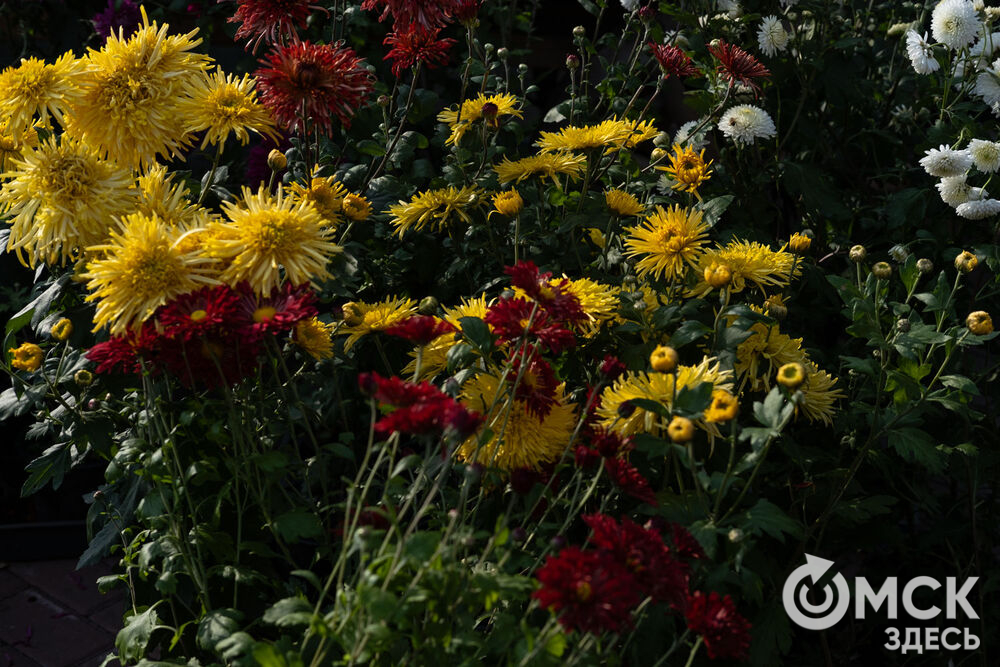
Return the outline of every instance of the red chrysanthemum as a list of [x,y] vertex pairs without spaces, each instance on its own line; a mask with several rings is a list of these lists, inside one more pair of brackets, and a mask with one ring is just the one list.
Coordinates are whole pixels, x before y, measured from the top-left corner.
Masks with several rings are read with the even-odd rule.
[[241,24],[234,36],[236,40],[248,39],[246,46],[255,53],[261,42],[265,41],[271,44],[280,44],[297,40],[297,30],[306,26],[306,22],[313,9],[318,9],[308,0],[237,0],[238,6],[235,15],[229,18],[228,22]]
[[472,24],[477,18],[483,0],[458,0],[455,7],[451,12],[451,16],[460,23],[467,26]]
[[86,358],[97,364],[95,371],[99,374],[110,374],[114,373],[135,374],[141,372],[141,368],[136,351],[128,336],[113,336],[106,341],[96,344],[87,351]]
[[585,469],[595,467],[602,459],[600,452],[587,445],[583,444],[577,446],[574,451],[574,461],[577,466]]
[[241,338],[248,342],[258,341],[268,335],[280,335],[291,331],[297,322],[317,316],[316,297],[308,285],[292,286],[289,282],[272,290],[271,294],[266,297],[257,296],[251,287],[245,282],[238,286],[237,291],[239,295],[235,311],[237,326]]
[[311,119],[327,136],[331,130],[331,114],[336,116],[345,127],[349,127],[352,118],[373,88],[373,83],[361,59],[349,48],[330,45],[316,45],[306,41],[275,48],[261,67],[255,73],[263,104],[269,108],[280,124],[294,132],[305,131],[305,119]]
[[161,308],[156,317],[167,336],[188,341],[234,328],[239,296],[237,292],[225,285],[203,288],[176,298]]
[[703,548],[697,540],[685,527],[678,523],[671,523],[670,528],[673,547],[678,556],[690,560],[702,560],[707,558]]
[[626,517],[619,523],[607,515],[597,514],[584,516],[584,520],[593,532],[589,542],[598,550],[604,552],[627,568],[632,574],[641,592],[657,602],[668,602],[678,609],[683,608],[688,590],[686,566],[677,561],[658,533],[648,527],[642,527]]
[[[525,402],[527,411],[542,421],[547,417],[556,401],[556,392],[558,384],[554,372],[549,363],[539,356],[537,352],[527,349],[523,354],[518,354],[512,361],[512,368],[507,377],[509,382],[513,383],[520,376],[515,392],[515,398]],[[529,362],[522,370],[522,362],[525,357],[531,358]]]
[[751,88],[758,93],[760,88],[755,79],[770,76],[770,71],[753,56],[738,46],[732,45],[720,40],[717,44],[708,46],[708,50],[719,60],[717,71],[729,82],[730,87],[738,82]]
[[421,346],[427,345],[439,336],[456,331],[455,327],[450,323],[432,316],[416,315],[390,326],[384,330],[386,334],[403,338]]
[[627,368],[625,364],[616,357],[610,354],[605,356],[598,370],[604,381],[610,384],[620,376],[626,372]]
[[391,70],[394,76],[399,77],[403,71],[412,68],[419,62],[429,69],[446,64],[448,60],[448,50],[457,41],[450,38],[438,39],[439,29],[430,30],[413,23],[405,30],[398,30],[386,36],[382,44],[393,47],[383,58],[392,62]]
[[362,392],[373,397],[381,403],[396,407],[394,411],[380,418],[375,425],[375,430],[383,437],[395,431],[417,435],[431,434],[452,431],[460,438],[465,437],[475,431],[483,420],[480,414],[469,410],[449,396],[427,382],[415,383],[406,382],[397,377],[383,378],[376,373],[360,373],[358,380]]
[[665,79],[673,75],[679,78],[697,76],[701,74],[690,58],[679,48],[673,45],[663,45],[650,42],[648,44],[662,71]]
[[553,321],[545,310],[524,299],[516,298],[512,299],[502,299],[488,309],[484,321],[493,327],[495,333],[501,341],[507,342],[516,341],[525,336],[529,344],[537,343],[546,348],[552,353],[557,354],[575,344],[575,335],[560,324]]
[[630,441],[622,438],[618,433],[601,428],[594,428],[587,431],[587,436],[593,448],[597,450],[603,458],[615,458],[631,450],[633,446]]
[[379,21],[383,21],[391,14],[395,30],[405,30],[412,26],[417,26],[426,30],[433,30],[441,28],[448,23],[450,17],[460,10],[463,0],[365,0],[360,7],[364,10],[376,10],[383,8]]
[[685,615],[688,627],[694,632],[702,636],[710,658],[742,659],[746,657],[750,642],[749,632],[751,625],[743,616],[738,613],[730,596],[720,597],[717,592],[712,592],[707,596],[699,591],[688,595]]
[[235,331],[216,331],[191,340],[162,338],[159,362],[184,385],[191,388],[202,387],[210,388],[234,385],[255,370],[259,349],[252,340],[241,339]]
[[532,594],[543,607],[558,613],[559,622],[567,629],[597,634],[622,631],[631,627],[631,612],[639,602],[634,577],[626,568],[607,554],[593,551],[582,551],[576,547],[568,547],[555,556],[550,555],[543,566],[535,573],[542,586]]
[[657,499],[648,482],[626,458],[605,458],[605,467],[613,482],[626,494],[640,501],[653,506],[659,505]]
[[587,321],[587,316],[583,311],[578,298],[568,288],[569,282],[566,278],[553,282],[551,272],[541,273],[536,265],[530,261],[520,261],[516,265],[505,267],[504,272],[511,277],[512,285],[524,291],[531,299],[539,304],[555,321],[572,326]]

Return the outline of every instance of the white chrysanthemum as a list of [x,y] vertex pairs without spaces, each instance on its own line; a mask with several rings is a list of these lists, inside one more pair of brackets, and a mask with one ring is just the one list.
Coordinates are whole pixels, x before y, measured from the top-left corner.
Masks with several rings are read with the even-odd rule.
[[976,42],[969,50],[969,54],[971,58],[976,59],[984,58],[991,59],[993,54],[1000,46],[1000,32],[989,32],[985,29],[978,37]]
[[1000,213],[1000,200],[992,199],[983,199],[977,200],[969,201],[959,205],[956,209],[956,213],[961,217],[973,220],[979,220],[994,216]]
[[988,106],[992,107],[1000,101],[1000,73],[997,68],[998,62],[994,62],[992,68],[987,69],[977,76],[976,82],[974,90],[974,94],[982,99]]
[[985,173],[992,173],[1000,169],[1000,143],[985,140],[975,139],[970,142],[967,149],[976,168]]
[[945,177],[936,185],[943,202],[954,208],[966,202],[984,199],[989,195],[983,188],[969,186],[967,182],[965,173],[959,176]]
[[956,50],[969,46],[979,32],[982,25],[973,4],[970,0],[942,0],[932,12],[931,31],[934,39]]
[[742,8],[737,0],[718,0],[717,5],[719,11],[724,12],[729,19],[737,19],[743,12]]
[[782,24],[776,16],[771,15],[764,18],[757,34],[758,42],[761,51],[768,56],[773,56],[780,51],[784,51],[787,47],[789,36]]
[[626,11],[630,12],[635,11],[639,3],[639,0],[620,0],[621,5]]
[[738,144],[742,143],[751,144],[758,138],[768,138],[776,135],[776,127],[767,112],[753,105],[738,105],[727,110],[720,119],[719,126],[724,134]]
[[684,123],[677,131],[673,139],[672,144],[676,144],[682,147],[690,146],[693,150],[697,151],[706,146],[708,142],[705,134],[712,129],[713,125],[706,122],[693,137],[690,133],[697,128],[703,122],[700,120],[695,120]]
[[914,22],[901,22],[892,24],[887,30],[886,35],[891,37],[895,36],[904,35],[914,27]]
[[906,33],[906,47],[908,55],[915,72],[924,75],[932,73],[938,70],[940,66],[938,62],[934,57],[932,47],[926,40],[926,34],[922,36],[912,29]]
[[926,150],[926,156],[919,161],[921,165],[929,175],[937,177],[949,177],[964,174],[972,165],[972,158],[967,150],[956,150],[942,144],[939,148]]

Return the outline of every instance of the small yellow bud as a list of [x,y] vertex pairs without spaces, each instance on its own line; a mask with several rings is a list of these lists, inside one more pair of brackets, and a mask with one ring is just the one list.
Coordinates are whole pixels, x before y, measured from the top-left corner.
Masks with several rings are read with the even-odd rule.
[[878,279],[885,280],[892,276],[892,266],[886,262],[882,261],[876,263],[872,268],[872,272]]
[[711,287],[716,289],[724,287],[730,283],[732,278],[732,273],[730,268],[726,265],[713,262],[710,266],[705,269],[704,274],[704,279]]
[[277,172],[287,168],[287,158],[282,152],[277,149],[272,149],[269,153],[267,159],[268,167],[273,171]]
[[363,321],[363,315],[358,305],[354,302],[347,302],[342,307],[342,319],[347,326],[359,326]]
[[777,378],[778,383],[789,389],[795,389],[801,385],[805,379],[805,370],[801,363],[792,362],[783,365],[778,369]]
[[852,262],[857,263],[863,262],[867,256],[867,249],[862,245],[853,245],[849,252],[849,257]]
[[683,417],[675,416],[668,425],[667,430],[668,435],[673,442],[678,443],[683,443],[688,442],[694,437],[694,424],[690,419]]
[[676,369],[679,357],[675,349],[671,347],[661,345],[656,347],[650,356],[650,363],[653,370],[657,372],[668,373],[672,372]]
[[955,257],[955,267],[960,273],[967,274],[974,270],[978,264],[978,258],[972,253],[968,251],[964,251]]
[[799,233],[795,233],[791,237],[788,244],[788,247],[791,252],[802,255],[809,251],[812,239],[808,236]]
[[67,318],[61,318],[50,328],[50,334],[53,339],[60,342],[68,339],[73,331],[73,326],[72,321]]
[[994,328],[990,315],[984,311],[975,311],[968,315],[966,321],[966,325],[971,333],[978,335],[986,335],[993,332]]

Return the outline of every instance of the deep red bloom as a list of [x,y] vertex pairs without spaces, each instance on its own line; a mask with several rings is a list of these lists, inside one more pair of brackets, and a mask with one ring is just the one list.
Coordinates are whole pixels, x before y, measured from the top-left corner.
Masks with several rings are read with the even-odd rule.
[[187,341],[181,338],[172,339],[164,335],[160,341],[159,363],[166,368],[187,387],[217,387],[236,384],[255,370],[259,349],[255,342],[241,337],[237,331],[223,331],[219,330]]
[[574,460],[576,465],[581,468],[591,468],[597,465],[601,460],[601,453],[587,445],[579,445],[575,448],[574,455]]
[[738,613],[730,596],[720,597],[717,592],[712,592],[707,596],[699,591],[688,595],[685,614],[689,628],[703,637],[709,658],[719,658],[742,659],[746,657],[750,642],[749,632],[751,625],[743,616]]
[[448,50],[457,41],[450,38],[438,39],[439,29],[429,30],[413,23],[405,30],[398,30],[386,36],[382,43],[392,47],[383,59],[392,61],[392,73],[398,78],[404,71],[413,67],[419,62],[429,69],[446,64],[448,60]]
[[531,299],[539,304],[555,321],[572,325],[585,322],[587,318],[578,299],[568,288],[569,282],[566,278],[553,282],[551,272],[541,273],[536,265],[530,261],[520,261],[514,266],[505,267],[504,272],[511,277],[512,285],[524,291]]
[[252,47],[252,52],[256,51],[262,41],[272,44],[284,43],[297,40],[297,30],[306,26],[306,22],[314,7],[309,0],[237,0],[238,6],[235,14],[227,22],[241,24],[234,36],[236,40],[248,39],[246,47]]
[[[515,392],[515,398],[525,402],[527,411],[535,416],[541,421],[551,412],[552,407],[556,402],[556,392],[558,384],[554,373],[548,362],[528,348],[513,358],[511,370],[507,377],[509,382],[513,383],[520,376]],[[522,371],[522,361],[526,355],[531,360]]]
[[412,26],[416,26],[426,30],[435,30],[444,26],[452,15],[458,12],[463,4],[463,0],[365,0],[360,7],[364,10],[377,10],[380,6],[384,8],[378,20],[383,21],[391,14],[394,25],[394,30],[405,30]]
[[516,341],[525,335],[529,343],[537,343],[555,354],[575,345],[575,335],[560,324],[553,321],[545,310],[524,299],[516,298],[512,299],[502,299],[488,309],[484,321],[491,325],[499,339],[506,342]]
[[121,373],[126,374],[137,374],[142,371],[135,348],[128,336],[113,336],[106,341],[96,344],[87,351],[86,358],[97,364],[95,371],[99,374]]
[[597,514],[582,516],[593,532],[589,542],[598,550],[606,553],[630,571],[643,595],[648,595],[658,602],[669,602],[676,608],[683,608],[688,590],[686,566],[675,559],[656,530],[641,526],[626,517],[619,523],[607,515]]
[[627,368],[624,363],[614,356],[609,354],[605,356],[599,368],[599,372],[607,383],[611,383],[620,376],[626,372]]
[[631,627],[631,613],[640,601],[633,576],[624,566],[605,553],[592,551],[582,551],[576,547],[568,547],[555,556],[549,554],[545,563],[535,574],[543,586],[532,594],[542,606],[559,614],[559,621],[566,629],[597,634],[622,631]]
[[478,13],[481,7],[482,0],[458,0],[455,7],[451,12],[451,16],[460,23],[467,26],[471,24],[478,17]]
[[662,71],[665,80],[672,75],[680,78],[700,75],[701,73],[686,54],[679,48],[673,45],[663,45],[650,42],[648,44]]
[[474,432],[482,420],[482,415],[469,410],[449,396],[427,382],[415,383],[406,382],[397,377],[384,378],[373,372],[359,374],[359,386],[366,395],[372,395],[379,402],[393,406],[398,409],[379,419],[374,428],[382,436],[396,431],[418,435],[436,433],[440,434],[447,430],[454,432],[459,437],[465,437]]
[[606,430],[602,428],[593,429],[588,435],[592,446],[605,458],[616,458],[621,454],[626,453],[632,449],[632,444],[615,432]]
[[239,294],[228,286],[208,287],[177,297],[157,311],[157,319],[167,336],[188,341],[222,331],[230,331],[234,329],[238,310]]
[[737,82],[747,86],[759,93],[760,88],[755,79],[770,76],[770,71],[753,56],[739,47],[720,40],[717,45],[710,45],[708,49],[720,62],[716,69],[728,81],[730,86]]
[[432,316],[414,315],[385,329],[385,334],[401,337],[421,346],[427,345],[439,336],[452,332],[456,330],[452,324]]
[[605,458],[605,467],[614,483],[626,494],[652,506],[658,506],[657,499],[648,482],[626,458]]
[[294,132],[304,131],[305,119],[311,119],[326,136],[331,133],[331,115],[335,115],[345,127],[349,127],[352,118],[373,88],[373,83],[361,59],[349,48],[330,45],[316,45],[307,41],[274,48],[262,67],[255,72],[262,103],[269,108],[281,125]]
[[700,543],[691,534],[685,527],[678,523],[670,523],[671,539],[675,552],[682,557],[691,560],[701,560],[706,559],[706,555]]
[[247,283],[241,283],[238,287],[238,301],[236,305],[236,327],[242,339],[248,343],[256,342],[269,335],[279,335],[290,332],[298,322],[316,316],[317,311],[315,294],[308,285],[295,286],[287,283],[272,290],[271,294],[266,297],[257,296]]

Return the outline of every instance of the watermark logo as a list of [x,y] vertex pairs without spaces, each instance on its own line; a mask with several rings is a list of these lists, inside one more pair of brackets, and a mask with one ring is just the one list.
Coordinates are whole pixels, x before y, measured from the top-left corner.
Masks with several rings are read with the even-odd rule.
[[[901,606],[905,618],[930,621],[943,615],[947,621],[956,621],[960,615],[973,620],[980,618],[967,599],[979,577],[970,577],[959,584],[957,577],[946,577],[943,584],[938,579],[927,576],[917,576],[905,582],[901,588],[897,577],[887,577],[877,591],[864,576],[854,579],[854,619],[865,620],[868,605],[874,613],[885,607],[887,619],[897,620]],[[851,609],[851,591],[845,576],[831,572],[834,562],[805,553],[806,562],[791,573],[783,587],[782,600],[787,615],[797,626],[814,631],[828,629],[843,619]],[[952,627],[891,627],[886,629],[887,641],[884,648],[922,654],[925,650],[973,650],[979,648],[981,639],[966,627]],[[944,608],[935,604],[926,606],[933,593],[920,595],[920,607],[915,599],[919,589],[928,589],[933,592],[944,588]],[[816,592],[823,600],[815,604],[809,600],[810,589],[816,590],[821,581],[826,583]]]

